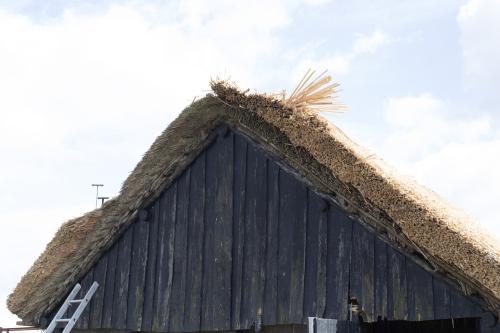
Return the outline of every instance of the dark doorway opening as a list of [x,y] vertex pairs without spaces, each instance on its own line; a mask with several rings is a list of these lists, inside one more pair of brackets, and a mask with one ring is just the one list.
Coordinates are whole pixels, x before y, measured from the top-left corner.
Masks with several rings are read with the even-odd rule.
[[421,321],[396,321],[380,320],[376,322],[364,323],[360,323],[361,333],[423,333],[427,332],[444,333],[473,333],[480,332],[480,318],[458,318],[454,319],[433,320]]

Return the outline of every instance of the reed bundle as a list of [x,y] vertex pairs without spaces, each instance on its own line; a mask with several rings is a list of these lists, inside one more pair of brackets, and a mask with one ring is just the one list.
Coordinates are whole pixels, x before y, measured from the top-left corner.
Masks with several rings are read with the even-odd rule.
[[282,100],[283,104],[288,107],[294,108],[299,110],[303,109],[307,109],[319,112],[326,112],[341,113],[345,111],[347,107],[338,101],[339,84],[332,81],[331,75],[326,75],[327,71],[325,71],[313,78],[316,71],[309,69],[297,85],[290,96],[288,98],[283,92]]

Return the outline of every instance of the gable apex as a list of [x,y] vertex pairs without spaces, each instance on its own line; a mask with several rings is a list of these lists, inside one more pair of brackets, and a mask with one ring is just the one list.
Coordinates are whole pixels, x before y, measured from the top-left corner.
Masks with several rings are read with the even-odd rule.
[[280,102],[265,96],[245,94],[224,83],[215,83],[212,87],[215,93],[195,102],[184,110],[156,140],[125,182],[119,195],[97,210],[65,223],[10,296],[8,302],[9,309],[28,323],[36,323],[53,308],[70,288],[113,242],[124,229],[134,221],[139,211],[151,203],[194,159],[215,137],[212,130],[226,124],[247,135],[294,169],[322,193],[335,196],[351,210],[363,216],[377,231],[385,233],[414,250],[435,268],[461,282],[467,291],[479,294],[495,310],[500,309],[500,251],[489,237],[471,227],[474,222],[462,212],[452,207],[434,193],[399,175],[381,161],[350,140],[341,130],[330,124],[317,113],[284,107]]

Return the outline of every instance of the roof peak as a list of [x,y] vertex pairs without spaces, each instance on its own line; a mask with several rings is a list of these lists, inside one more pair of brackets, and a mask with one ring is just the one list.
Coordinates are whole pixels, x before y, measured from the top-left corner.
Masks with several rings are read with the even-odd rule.
[[350,140],[341,130],[329,123],[314,110],[308,107],[293,107],[272,96],[243,92],[226,81],[213,81],[212,86],[215,95],[210,94],[187,107],[165,130],[156,140],[124,183],[119,196],[109,202],[101,209],[65,223],[13,292],[8,301],[9,309],[28,323],[36,323],[54,307],[71,287],[136,217],[139,211],[157,197],[182,171],[206,145],[211,132],[222,123],[227,123],[260,142],[311,182],[319,191],[329,194],[333,192],[351,202],[358,211],[365,212],[377,229],[389,233],[391,237],[403,239],[437,268],[453,277],[468,289],[480,294],[494,309],[500,309],[500,251],[488,237],[472,228],[472,220],[430,191],[399,175],[381,161]]

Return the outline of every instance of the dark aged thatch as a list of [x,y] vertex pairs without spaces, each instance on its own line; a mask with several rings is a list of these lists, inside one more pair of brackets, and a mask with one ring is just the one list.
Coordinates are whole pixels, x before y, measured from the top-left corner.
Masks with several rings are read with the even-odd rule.
[[274,99],[260,95],[246,95],[224,83],[215,83],[212,87],[215,93],[196,102],[184,110],[156,140],[123,185],[120,195],[97,210],[63,224],[44,252],[22,279],[8,299],[8,308],[27,324],[35,324],[58,304],[71,287],[113,242],[124,228],[132,222],[140,209],[152,201],[201,150],[210,131],[222,123],[230,124],[262,143],[271,151],[297,170],[322,192],[335,195],[349,209],[380,233],[386,233],[388,237],[408,250],[416,252],[432,266],[457,281],[466,293],[476,293],[486,301],[493,310],[500,310],[500,252],[489,238],[477,230],[475,224],[465,215],[445,202],[434,193],[395,173],[380,160],[356,145],[339,130],[316,113],[303,108],[289,108]]

